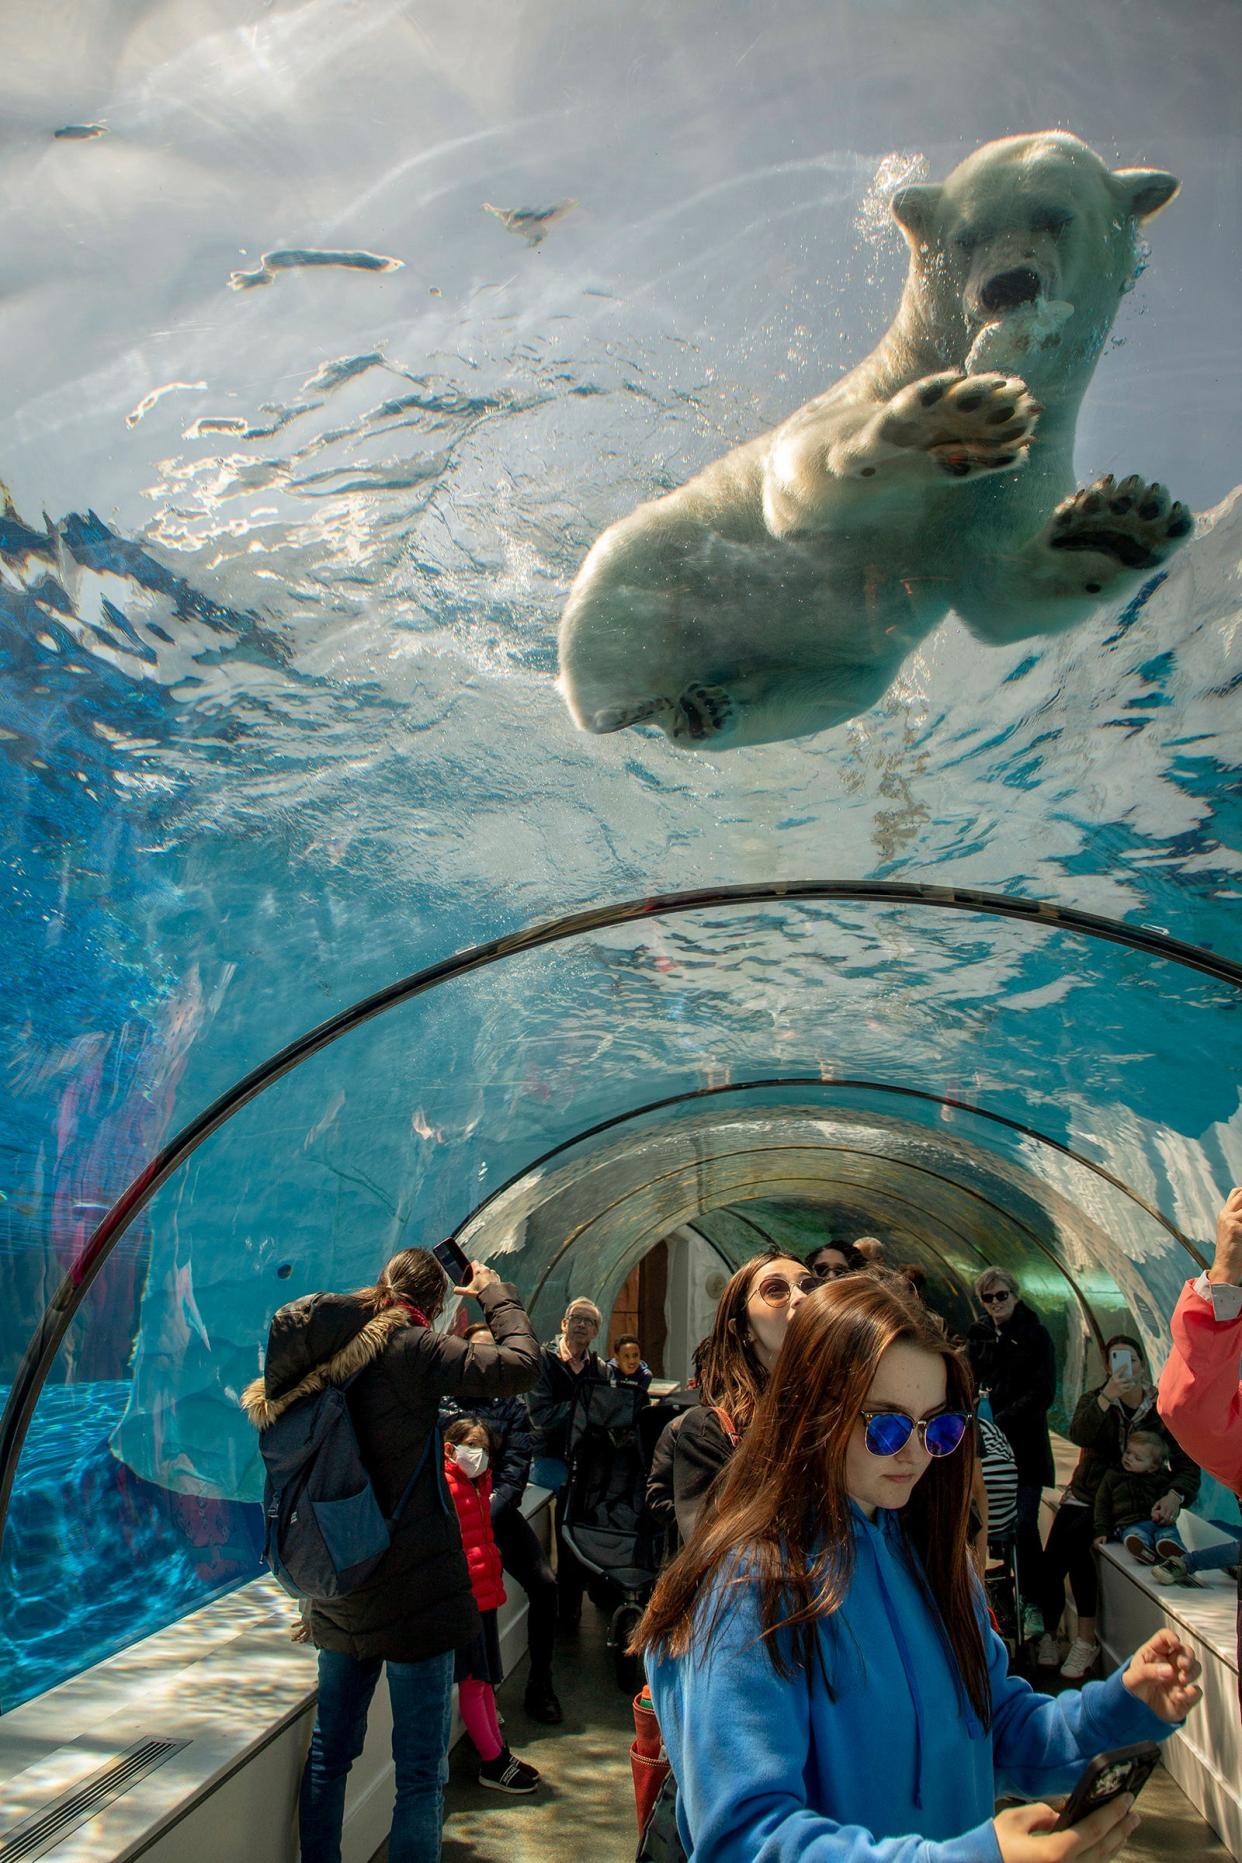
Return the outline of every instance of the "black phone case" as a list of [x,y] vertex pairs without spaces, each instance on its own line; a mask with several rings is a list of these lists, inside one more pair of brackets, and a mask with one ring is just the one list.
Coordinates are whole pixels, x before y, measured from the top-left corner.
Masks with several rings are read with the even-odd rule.
[[431,1251],[454,1285],[464,1285],[470,1281],[472,1272],[469,1260],[456,1242],[446,1241],[435,1245]]
[[[1134,1745],[1099,1754],[1091,1760],[1077,1782],[1059,1817],[1055,1831],[1068,1830],[1102,1805],[1109,1803],[1122,1793],[1128,1792],[1137,1797],[1148,1780],[1160,1757],[1160,1748],[1154,1742],[1141,1742]],[[1096,1797],[1096,1786],[1102,1774],[1115,1767],[1127,1767],[1127,1774],[1105,1793]]]

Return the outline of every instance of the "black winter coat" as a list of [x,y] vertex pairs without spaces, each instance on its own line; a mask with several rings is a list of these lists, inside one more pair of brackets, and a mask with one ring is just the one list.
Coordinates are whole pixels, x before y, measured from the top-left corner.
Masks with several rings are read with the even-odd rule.
[[491,1429],[500,1444],[492,1462],[491,1518],[494,1524],[501,1515],[519,1506],[528,1482],[532,1457],[532,1430],[527,1404],[523,1398],[515,1396],[484,1400],[444,1398],[440,1406],[440,1417],[443,1427],[462,1417],[477,1418]]
[[1052,1338],[1034,1311],[1020,1299],[1008,1324],[1000,1328],[987,1316],[971,1324],[967,1337],[967,1351],[978,1387],[989,1390],[993,1418],[1014,1449],[1020,1486],[1047,1486],[1055,1480],[1055,1469],[1046,1415],[1056,1397],[1057,1376]]
[[1069,1485],[1076,1498],[1093,1505],[1101,1482],[1108,1471],[1121,1469],[1121,1458],[1130,1433],[1135,1429],[1160,1435],[1168,1446],[1170,1467],[1165,1480],[1165,1491],[1175,1490],[1189,1506],[1198,1496],[1202,1473],[1180,1447],[1157,1411],[1155,1391],[1148,1392],[1138,1407],[1130,1411],[1118,1400],[1111,1400],[1106,1410],[1099,1407],[1102,1385],[1083,1394],[1075,1409],[1069,1432],[1072,1441],[1080,1447],[1081,1453]]
[[570,1418],[576,1394],[585,1381],[607,1380],[606,1368],[594,1350],[588,1351],[582,1372],[574,1373],[560,1355],[558,1339],[544,1344],[541,1350],[538,1377],[528,1401],[533,1433],[533,1455],[543,1457],[565,1459]]
[[[480,1302],[494,1341],[473,1343],[411,1323],[405,1309],[393,1306],[372,1317],[352,1296],[319,1293],[289,1304],[272,1321],[263,1379],[244,1394],[243,1405],[259,1428],[274,1417],[309,1376],[319,1384],[340,1383],[364,1366],[348,1397],[361,1454],[385,1514],[391,1513],[419,1462],[445,1395],[467,1402],[509,1396],[529,1388],[538,1373],[539,1346],[513,1286],[499,1282],[483,1290]],[[369,1583],[345,1598],[312,1605],[310,1638],[317,1647],[364,1659],[418,1662],[465,1646],[481,1631],[455,1511],[445,1495],[440,1459],[432,1449],[403,1512],[390,1547]]]

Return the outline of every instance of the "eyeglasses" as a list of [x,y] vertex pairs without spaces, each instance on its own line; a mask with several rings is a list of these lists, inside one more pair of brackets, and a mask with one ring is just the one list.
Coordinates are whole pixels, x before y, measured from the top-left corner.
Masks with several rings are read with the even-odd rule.
[[840,1279],[854,1271],[848,1265],[832,1266],[826,1264],[816,1264],[811,1271],[819,1281]]
[[1011,1290],[998,1290],[987,1293],[983,1293],[980,1297],[982,1302],[987,1305],[998,1305],[1007,1303],[1013,1296]]
[[860,1415],[865,1424],[865,1440],[868,1451],[878,1457],[888,1457],[896,1454],[906,1446],[912,1433],[917,1431],[920,1444],[931,1457],[942,1457],[951,1454],[959,1447],[965,1435],[969,1420],[965,1414],[947,1411],[928,1419],[915,1420],[903,1413],[887,1411],[864,1411]]
[[774,1276],[759,1282],[757,1292],[766,1304],[776,1310],[788,1304],[795,1290],[808,1294],[815,1290],[818,1284],[817,1276],[809,1273],[800,1277],[791,1284],[787,1278]]

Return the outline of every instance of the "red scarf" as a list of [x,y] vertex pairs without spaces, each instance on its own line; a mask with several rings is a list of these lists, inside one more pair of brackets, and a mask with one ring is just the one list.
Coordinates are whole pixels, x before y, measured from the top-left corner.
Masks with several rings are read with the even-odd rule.
[[391,1306],[399,1306],[404,1308],[416,1324],[429,1329],[431,1322],[419,1307],[402,1298],[394,1296],[387,1304]]

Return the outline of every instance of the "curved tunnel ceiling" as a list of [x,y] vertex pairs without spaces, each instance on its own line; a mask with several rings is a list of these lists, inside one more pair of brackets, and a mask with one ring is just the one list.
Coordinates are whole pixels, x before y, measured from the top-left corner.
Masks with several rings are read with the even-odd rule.
[[[296,0],[225,0],[216,8],[100,0],[88,17],[42,8],[7,47],[5,341],[0,348],[0,876],[5,904],[0,1380],[10,1383],[0,1483],[19,1473],[27,1525],[0,1545],[0,1699],[42,1685],[252,1569],[253,1447],[235,1434],[236,1402],[274,1305],[312,1287],[366,1282],[385,1249],[455,1227],[534,1165],[567,1208],[575,1168],[623,1213],[586,1229],[601,1284],[695,1187],[657,1128],[683,1129],[712,1193],[777,1192],[901,1226],[933,1181],[925,1148],[946,1160],[926,1245],[964,1276],[978,1246],[1014,1246],[1070,1338],[1083,1334],[1068,1274],[1100,1315],[1130,1306],[1147,1338],[1242,1161],[1236,952],[1240,499],[1233,411],[1212,384],[1234,377],[1242,244],[1219,236],[1240,217],[1236,7],[1204,0],[1193,32],[1160,0],[1132,0],[1125,29],[1069,0],[931,10],[917,0],[777,0],[762,16],[711,1],[342,8]],[[557,681],[557,625],[585,554],[605,529],[832,387],[884,333],[908,262],[890,203],[905,180],[942,178],[978,143],[1055,124],[1086,139],[1108,165],[1168,169],[1182,189],[1149,227],[1077,420],[1073,478],[1136,472],[1195,509],[1195,534],[1127,593],[1065,630],[984,646],[951,614],[898,657],[865,588],[851,642],[872,672],[830,730],[713,757],[639,723],[602,739],[575,730]],[[147,1549],[131,1575],[48,1565],[104,1507],[113,1541]],[[755,884],[727,910],[609,920],[599,903]],[[357,1027],[349,1006],[436,968],[445,984]],[[281,1052],[302,1060],[216,1128],[233,1084]],[[43,1606],[68,1588],[93,1599],[90,1635],[66,1644]],[[691,1216],[732,1255],[746,1227],[744,1203]],[[522,928],[580,912],[593,931],[552,948]],[[827,870],[859,881],[793,904],[787,876]],[[443,953],[496,943],[511,962],[464,974]],[[776,1078],[799,1084],[735,1103],[686,1096]],[[513,1258],[551,1302],[557,1249]],[[631,1186],[603,1130],[623,1120],[636,1158]],[[1009,919],[944,910],[990,892]],[[297,1039],[314,1023],[348,1036],[324,1048]]]

